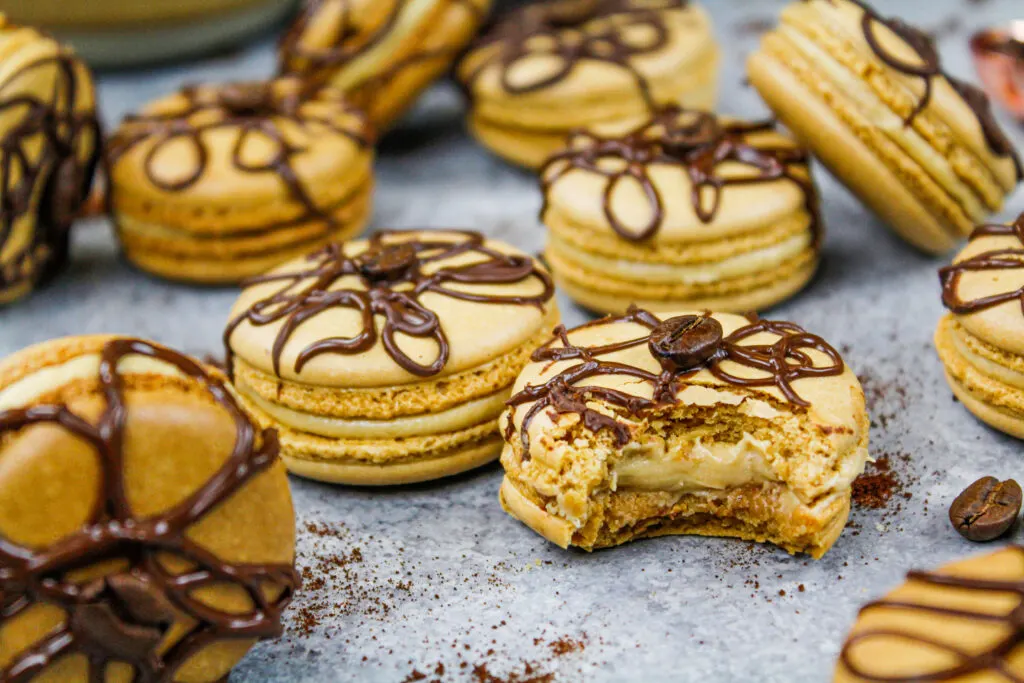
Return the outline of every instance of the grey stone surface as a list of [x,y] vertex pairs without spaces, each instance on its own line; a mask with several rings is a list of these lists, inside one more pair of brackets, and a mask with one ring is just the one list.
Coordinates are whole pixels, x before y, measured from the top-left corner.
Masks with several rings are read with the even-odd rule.
[[[858,510],[836,548],[821,562],[735,541],[671,537],[589,555],[558,550],[502,513],[495,499],[501,471],[496,466],[449,482],[385,491],[340,488],[292,480],[300,528],[301,563],[329,580],[310,583],[289,616],[285,638],[256,647],[231,677],[237,682],[404,681],[416,670],[445,681],[483,680],[635,681],[828,681],[839,646],[861,603],[895,585],[910,566],[928,566],[979,550],[952,533],[945,508],[960,489],[984,473],[1006,478],[1019,473],[1022,444],[985,428],[950,398],[930,338],[941,312],[935,270],[942,262],[916,253],[895,238],[824,172],[817,169],[829,231],[820,275],[806,292],[770,314],[797,321],[838,345],[865,382],[874,419],[871,450],[876,457],[888,456],[906,491],[883,510]],[[375,227],[475,227],[533,252],[542,246],[543,231],[536,218],[540,197],[531,178],[492,159],[464,136],[454,91],[443,85],[431,92],[412,122],[386,139],[380,154]],[[72,271],[23,304],[0,311],[0,355],[55,336],[115,331],[149,337],[193,353],[218,352],[221,328],[236,292],[190,288],[152,280],[120,261],[107,224],[96,220],[77,231]],[[269,41],[241,52],[184,67],[103,75],[102,96],[107,121],[184,81],[261,76],[273,67]],[[956,75],[972,77],[965,38],[973,28],[1022,14],[1017,0],[891,0],[883,8],[938,31],[948,67]],[[759,30],[782,6],[778,1],[707,0],[726,45],[721,110],[751,117],[765,113],[755,93],[742,85],[742,63]],[[584,321],[585,313],[561,300],[569,324]],[[1024,211],[1024,196],[1017,194],[1001,218]],[[562,637],[585,643],[582,649],[556,646]],[[494,679],[471,673],[482,664]]]

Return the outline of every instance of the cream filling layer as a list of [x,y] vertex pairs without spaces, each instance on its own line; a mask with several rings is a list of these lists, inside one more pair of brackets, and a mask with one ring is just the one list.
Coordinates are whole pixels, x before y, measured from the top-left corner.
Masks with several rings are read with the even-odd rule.
[[353,60],[332,75],[331,82],[335,87],[345,90],[355,87],[364,81],[375,76],[386,67],[387,63],[403,44],[408,41],[424,22],[427,16],[436,8],[437,0],[414,0],[402,4],[399,16],[384,39],[358,58]]
[[779,481],[766,457],[769,444],[745,433],[738,443],[703,443],[700,438],[689,444],[686,453],[673,450],[646,448],[635,454],[626,451],[623,458],[611,467],[612,490],[626,489],[631,490],[688,493],[705,490],[726,490],[746,485]]
[[498,419],[505,407],[505,401],[511,396],[511,388],[457,406],[441,412],[383,420],[353,419],[319,416],[271,403],[243,386],[237,387],[240,393],[280,424],[295,430],[328,438],[351,439],[384,439],[426,436],[458,431]]
[[584,251],[551,233],[549,244],[568,258],[589,270],[621,279],[647,283],[690,284],[694,285],[713,284],[722,280],[761,273],[781,265],[810,248],[813,239],[810,230],[790,237],[775,245],[725,258],[721,261],[690,265],[649,263],[610,258]]
[[969,216],[980,221],[989,212],[973,189],[959,178],[949,160],[937,150],[913,128],[905,125],[903,118],[889,107],[871,88],[812,40],[791,26],[781,25],[778,31],[814,65],[817,71],[828,79],[838,91],[857,107],[858,113],[900,147],[945,190],[959,202]]
[[[77,380],[96,379],[99,372],[101,357],[98,353],[79,356],[60,364],[41,369],[23,378],[0,390],[0,410],[23,408],[30,405],[41,397]],[[118,363],[119,374],[153,374],[166,376],[185,377],[184,373],[172,365],[149,357],[134,355],[128,355]]]
[[962,335],[966,333],[962,330],[954,330],[952,337],[955,348],[975,369],[992,379],[1017,389],[1024,390],[1024,374],[983,357],[972,351],[964,340]]

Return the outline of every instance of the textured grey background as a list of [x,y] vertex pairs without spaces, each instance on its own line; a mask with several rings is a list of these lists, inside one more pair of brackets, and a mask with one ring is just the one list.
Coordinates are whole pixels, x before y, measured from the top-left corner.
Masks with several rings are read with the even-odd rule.
[[[356,490],[292,481],[300,525],[300,562],[326,581],[312,581],[289,617],[286,638],[258,646],[233,674],[232,681],[414,681],[416,670],[445,681],[611,680],[827,681],[840,643],[860,604],[895,584],[909,566],[932,565],[978,550],[951,532],[945,510],[953,495],[980,475],[1020,475],[1021,444],[986,428],[950,399],[930,339],[941,312],[935,270],[942,262],[919,255],[897,240],[824,172],[818,173],[829,230],[821,273],[808,291],[771,314],[796,321],[837,344],[865,382],[876,427],[872,433],[872,454],[889,456],[909,498],[899,496],[884,510],[859,510],[835,549],[820,563],[744,543],[694,538],[665,538],[589,555],[556,549],[502,513],[495,498],[501,471],[495,466],[451,482],[389,491]],[[465,137],[454,89],[443,84],[428,95],[413,122],[390,136],[381,148],[375,227],[473,227],[534,252],[542,246],[543,230],[535,218],[540,201],[533,179],[498,162]],[[236,292],[191,288],[155,281],[123,264],[106,224],[99,220],[78,230],[71,272],[21,305],[0,311],[0,355],[52,337],[114,331],[148,337],[196,354],[218,353],[221,328]],[[101,94],[107,122],[181,82],[263,76],[273,69],[270,42],[266,40],[248,49],[188,66],[103,75]],[[891,0],[881,7],[937,32],[949,71],[973,78],[965,39],[972,29],[1024,14],[1018,0]],[[742,60],[782,3],[706,0],[725,46],[721,110],[751,117],[766,113],[754,92],[743,86]],[[586,315],[563,299],[566,322],[582,322]],[[1007,219],[1024,209],[1024,195],[1018,194],[1003,213]],[[317,534],[305,529],[310,522],[327,525]]]

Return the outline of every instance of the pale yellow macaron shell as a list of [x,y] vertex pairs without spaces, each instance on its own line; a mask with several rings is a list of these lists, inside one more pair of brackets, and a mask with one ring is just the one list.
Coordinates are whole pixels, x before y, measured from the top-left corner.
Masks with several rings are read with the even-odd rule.
[[[720,203],[711,223],[701,221],[694,207],[693,184],[685,167],[681,164],[653,163],[643,169],[660,198],[663,219],[656,233],[648,239],[653,244],[708,242],[743,234],[788,220],[799,212],[807,213],[807,198],[802,188],[789,179],[750,184],[725,186],[721,192]],[[585,169],[573,168],[552,183],[547,191],[548,207],[553,219],[562,214],[574,224],[607,236],[617,236],[605,213],[604,197],[611,179],[600,173]],[[655,208],[639,181],[627,175],[617,182],[609,200],[609,208],[623,226],[639,234],[655,216]],[[715,173],[726,178],[757,177],[761,172],[739,162],[725,162],[717,166]],[[749,143],[756,145],[784,145],[793,143],[782,135],[772,133],[749,136]],[[627,162],[622,158],[610,157],[599,160],[597,165],[608,173],[625,169]],[[554,178],[567,162],[555,161],[546,168],[545,177]],[[713,205],[712,193],[704,191],[702,205],[707,208]],[[807,170],[794,168],[793,172],[807,177]]]
[[[798,379],[792,382],[792,389],[810,405],[807,409],[809,418],[825,428],[837,452],[850,452],[861,443],[865,409],[864,396],[857,377],[847,365],[840,375]],[[634,322],[612,319],[569,331],[568,336],[573,345],[588,347],[602,346],[648,337],[650,329]],[[682,400],[700,400],[694,387],[708,387],[714,390],[725,389],[733,393],[763,397],[781,406],[790,405],[781,390],[774,386],[760,387],[742,387],[723,381],[705,369],[679,380],[680,393],[690,391]],[[652,395],[652,384],[628,375],[602,374],[580,382],[575,385],[611,388],[624,394],[650,399]],[[651,353],[646,342],[623,350],[601,355],[601,362],[617,363],[656,374],[661,374],[661,366]],[[578,359],[556,362],[533,362],[526,367],[515,384],[513,395],[528,386],[541,385],[563,371],[580,363]],[[713,317],[721,323],[725,336],[750,324],[746,317],[716,312]],[[767,373],[729,361],[725,361],[720,365],[724,371],[741,378],[767,378]],[[529,425],[530,440],[535,443],[554,417],[543,411]],[[778,339],[776,335],[761,333],[748,338],[740,343],[746,345],[771,343]],[[803,349],[820,368],[831,362],[819,350]],[[519,428],[532,403],[517,406],[514,415],[514,424]],[[687,312],[659,314],[662,321]]]
[[[992,345],[1014,354],[1024,356],[1024,307],[1023,294],[1013,300],[969,314],[957,314],[956,318],[968,332]],[[1024,291],[1024,253],[1019,256],[1022,267],[1017,269],[1000,269],[966,272],[961,275],[956,291],[960,300],[965,302],[1017,291]],[[1012,249],[1024,252],[1024,247],[1016,236],[980,236],[971,241],[955,259],[955,263],[992,251]]]
[[[623,101],[622,92],[637,91],[637,72],[649,83],[655,100],[677,101],[678,83],[692,73],[707,66],[698,59],[716,50],[709,16],[701,7],[692,4],[686,9],[654,10],[667,28],[667,38],[664,46],[657,50],[639,53],[629,58],[629,69],[610,61],[584,59],[577,62],[565,77],[545,87],[510,93],[502,85],[502,76],[506,69],[500,53],[504,46],[503,41],[486,44],[469,54],[459,66],[459,77],[468,82],[476,114],[488,120],[515,127],[562,128],[588,121],[605,120],[621,114],[624,108],[634,114],[632,103]],[[526,46],[528,54],[508,67],[507,79],[511,85],[520,87],[543,81],[565,65],[564,58],[552,55],[553,40],[545,35],[528,39]],[[628,27],[630,14],[622,14],[626,27],[620,36],[627,45],[650,45],[650,28],[645,26]],[[612,15],[594,20],[589,23],[622,21]],[[554,110],[573,119],[568,122],[550,116]]]
[[[280,369],[282,378],[312,385],[343,388],[384,387],[423,381],[398,365],[386,351],[379,337],[384,325],[383,315],[374,317],[379,339],[369,350],[356,354],[329,353],[318,356],[306,364],[300,374],[294,371],[295,360],[306,347],[328,338],[354,336],[362,331],[362,316],[353,309],[332,308],[299,325],[283,348]],[[538,333],[554,303],[553,297],[542,306],[483,303],[460,300],[440,293],[428,292],[419,297],[420,303],[437,315],[450,348],[450,356],[443,370],[431,379],[452,375],[488,362],[521,345]],[[272,347],[284,321],[256,327],[246,321],[239,326],[229,340],[232,351],[257,369],[273,376]],[[450,289],[500,297],[539,296],[545,290],[542,281],[535,276],[518,283],[498,285],[472,285],[446,284]],[[399,334],[396,338],[399,347],[419,364],[430,365],[438,356],[439,348],[433,339],[413,338]],[[264,283],[245,289],[232,310],[229,321],[244,313],[251,305],[281,290],[282,283]],[[426,233],[400,233],[405,237],[391,236],[385,241],[389,244],[420,238],[432,241],[461,239],[457,233],[433,232]],[[464,254],[424,266],[424,272],[482,261],[483,257],[473,254]],[[330,289],[367,289],[358,276],[347,276],[337,281]],[[271,273],[297,272],[309,265],[304,257],[274,269]],[[356,256],[367,250],[368,240],[346,243],[346,254]],[[506,254],[523,255],[520,251],[502,243],[487,240],[487,247]]]
[[[167,141],[163,134],[151,135],[114,160],[111,173],[116,209],[119,193],[125,193],[131,205],[167,205],[184,210],[207,210],[211,207],[227,207],[230,215],[245,206],[247,215],[267,204],[283,219],[298,217],[305,209],[295,198],[280,174],[273,169],[255,172],[238,169],[233,162],[237,146],[240,160],[249,167],[268,165],[283,152],[281,143],[254,126],[250,133],[243,132],[248,124],[240,122],[211,128],[200,134],[205,156],[187,134]],[[355,138],[368,135],[359,114],[346,110],[342,102],[326,94],[304,102],[299,109],[300,124],[285,117],[275,116],[267,118],[291,148],[303,150],[288,157],[288,162],[303,188],[317,205],[324,206],[346,199],[355,189],[364,185],[371,174],[371,152]],[[152,103],[143,110],[143,115],[176,115],[188,110],[188,100],[182,93],[176,93]],[[202,167],[202,172],[194,183],[180,190],[166,191],[149,181],[150,172],[162,183],[182,182]],[[200,126],[221,120],[225,115],[215,112],[201,112],[188,117],[190,123]],[[121,133],[130,137],[138,124],[129,122],[122,125]],[[198,229],[203,222],[201,214],[189,219],[190,226]],[[354,135],[336,132],[335,127]]]

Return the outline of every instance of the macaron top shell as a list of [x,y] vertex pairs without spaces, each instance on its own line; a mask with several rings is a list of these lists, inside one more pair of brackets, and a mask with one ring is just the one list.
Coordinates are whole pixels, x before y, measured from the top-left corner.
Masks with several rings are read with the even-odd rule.
[[971,334],[996,347],[1017,355],[1024,355],[1024,213],[1011,226],[983,226],[976,230],[970,241],[954,260],[953,265],[942,269],[939,274],[943,285],[943,301],[959,321]]
[[[624,316],[604,318],[557,335],[549,344],[539,350],[517,380],[511,401],[511,419],[506,414],[506,427],[514,427],[532,443],[542,435],[552,421],[563,420],[571,410],[551,409],[551,405],[571,406],[576,388],[582,389],[579,400],[588,407],[604,406],[598,412],[613,419],[620,413],[627,419],[642,418],[644,413],[674,402],[702,405],[726,404],[738,406],[746,402],[753,415],[769,418],[783,411],[805,412],[842,452],[856,447],[863,438],[865,399],[858,379],[828,343],[790,323],[751,320],[742,316],[724,313],[684,312],[657,315],[635,308]],[[666,366],[651,347],[661,328],[683,319],[695,320],[710,319],[713,326],[720,326],[709,360],[694,363],[692,368]],[[599,393],[585,393],[595,387],[612,394],[610,403]],[[786,369],[783,373],[772,363],[784,357]],[[596,359],[600,365],[596,370],[585,370]],[[569,390],[561,386],[560,376],[568,382]],[[672,381],[664,383],[666,369]],[[593,424],[608,424],[597,418]]]
[[934,41],[926,34],[898,20],[884,18],[859,0],[809,0],[790,4],[783,12],[783,27],[787,22],[797,26],[809,24],[821,28],[839,40],[889,81],[897,83],[919,103],[920,112],[910,111],[904,113],[908,122],[925,111],[941,120],[955,133],[958,142],[971,150],[1006,191],[1012,190],[1020,180],[1020,161],[994,116],[987,98],[979,89],[949,76],[943,69]]
[[708,15],[697,5],[680,0],[656,0],[650,3],[639,0],[559,0],[527,6],[511,13],[480,39],[459,65],[458,74],[474,98],[485,104],[491,100],[512,98],[521,107],[563,106],[565,102],[583,98],[601,105],[608,98],[639,87],[641,97],[657,95],[649,91],[657,80],[674,76],[714,45]]
[[817,225],[816,194],[807,168],[808,156],[789,138],[777,132],[771,123],[743,123],[721,118],[709,113],[666,108],[640,127],[624,135],[605,136],[594,132],[579,132],[570,137],[566,151],[553,155],[541,172],[546,199],[545,212],[559,215],[577,225],[610,236],[615,234],[632,241],[649,241],[654,244],[712,241],[761,229],[802,214],[809,224]]
[[228,351],[265,373],[306,384],[342,388],[394,386],[447,376],[487,363],[521,345],[540,332],[553,308],[553,285],[545,270],[532,258],[503,243],[484,239],[479,233],[452,231],[387,231],[366,240],[330,245],[323,250],[280,266],[250,283],[234,306],[225,335]]
[[[109,662],[125,663],[150,680],[180,676],[202,683],[220,680],[254,640],[280,634],[280,616],[299,580],[293,570],[295,534],[293,505],[273,434],[257,428],[228,393],[225,377],[189,358],[148,342],[109,335],[54,339],[0,361],[0,562],[5,568],[0,590],[8,598],[0,622],[7,645],[2,672],[27,665],[52,680],[93,681]],[[51,635],[54,649],[29,649]],[[188,573],[191,578],[184,587],[174,585],[173,577]],[[251,597],[259,591],[266,598],[259,604]]]
[[140,114],[127,117],[108,144],[107,155],[110,163],[115,209],[120,193],[130,194],[134,203],[168,203],[195,210],[198,221],[210,206],[260,205],[285,202],[291,203],[293,218],[330,209],[323,204],[341,199],[366,182],[370,175],[370,132],[364,116],[347,104],[341,92],[327,87],[309,93],[298,79],[284,78],[264,83],[246,83],[188,88],[151,103]]

